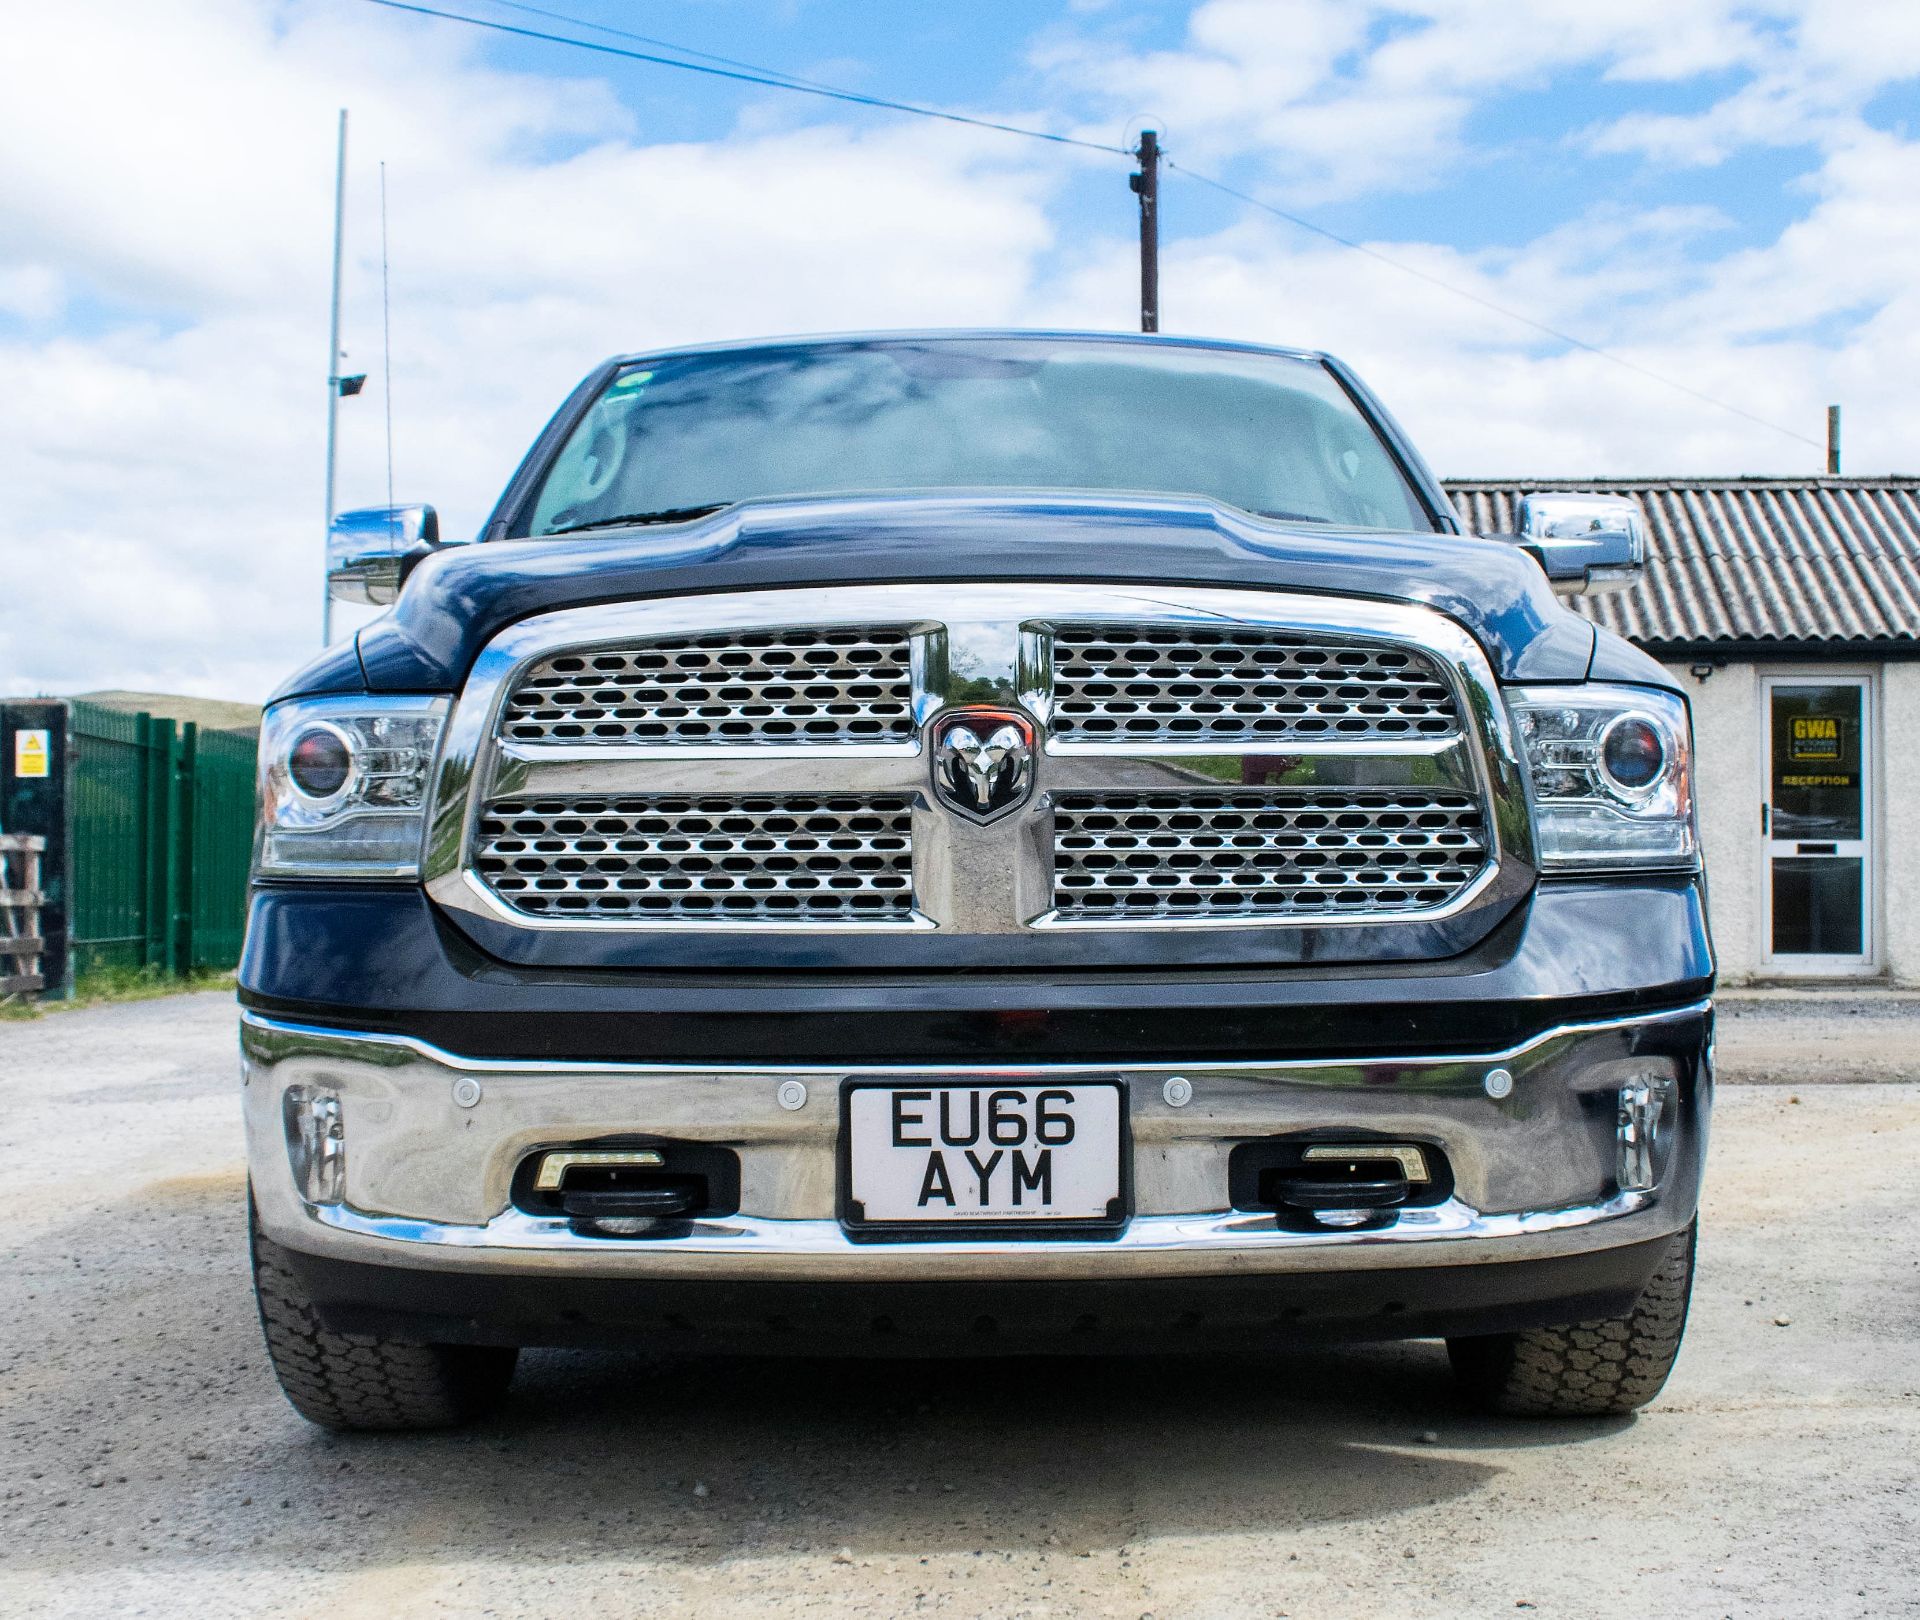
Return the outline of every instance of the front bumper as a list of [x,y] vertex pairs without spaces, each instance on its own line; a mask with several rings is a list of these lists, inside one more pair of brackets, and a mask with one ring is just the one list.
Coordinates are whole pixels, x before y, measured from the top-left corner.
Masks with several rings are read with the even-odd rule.
[[1466,954],[1423,963],[1339,959],[1249,970],[1217,965],[1165,971],[1130,970],[1089,949],[1083,969],[1060,973],[960,972],[818,973],[786,958],[779,937],[742,936],[740,964],[721,972],[518,968],[483,954],[436,910],[417,885],[289,884],[256,887],[239,976],[243,1006],[291,1022],[402,1035],[469,1057],[740,1067],[789,1064],[856,1065],[1103,1063],[1117,1069],[1143,1058],[1225,1061],[1484,1052],[1520,1046],[1554,1024],[1593,1021],[1686,1005],[1710,995],[1714,974],[1703,887],[1698,877],[1543,882],[1527,903]]
[[[1711,1005],[1699,1000],[1664,1012],[1556,1026],[1512,1047],[1467,1055],[1183,1063],[1007,1065],[690,1065],[479,1060],[452,1055],[407,1036],[345,1032],[247,1013],[242,1030],[250,1173],[262,1230],[315,1270],[431,1273],[499,1284],[502,1312],[515,1287],[546,1281],[680,1284],[1088,1284],[1376,1273],[1560,1261],[1630,1249],[1645,1256],[1691,1221],[1697,1203],[1711,1090]],[[922,1079],[932,1075],[997,1081],[1075,1077],[1118,1081],[1126,1095],[1133,1142],[1133,1211],[1112,1239],[1001,1238],[892,1243],[851,1240],[837,1218],[838,1085],[848,1078]],[[664,1236],[618,1238],[578,1234],[565,1219],[523,1213],[509,1199],[514,1170],[536,1149],[638,1134],[725,1145],[740,1156],[740,1214],[678,1223]],[[1434,1144],[1453,1168],[1453,1196],[1437,1206],[1403,1209],[1389,1227],[1357,1232],[1284,1230],[1272,1214],[1229,1207],[1227,1156],[1241,1141],[1315,1130],[1358,1131]],[[346,1156],[341,1202],[307,1203],[291,1172],[281,1101],[288,1086],[322,1087],[340,1097]],[[1624,1084],[1649,1077],[1672,1088],[1653,1188],[1623,1192],[1617,1184],[1617,1099]],[[487,1313],[484,1285],[438,1315],[468,1319],[467,1337]],[[809,1088],[805,1107],[783,1108],[776,1092],[793,1079]],[[1164,1085],[1176,1073],[1191,1084],[1191,1102],[1173,1107]],[[1511,1072],[1511,1092],[1495,1099],[1484,1082],[1495,1067]],[[339,1286],[342,1320],[368,1290]]]

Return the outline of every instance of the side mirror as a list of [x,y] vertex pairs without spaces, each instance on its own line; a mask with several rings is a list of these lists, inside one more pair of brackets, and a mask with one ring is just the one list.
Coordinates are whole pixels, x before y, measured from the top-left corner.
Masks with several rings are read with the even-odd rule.
[[338,514],[332,523],[328,548],[328,587],[334,599],[382,607],[395,601],[415,554],[440,545],[437,510],[428,504],[401,507],[359,509]]
[[1603,594],[1628,588],[1636,582],[1645,566],[1648,548],[1645,518],[1638,504],[1630,498],[1596,493],[1530,494],[1520,501],[1518,543],[1538,560],[1556,590],[1566,595]]

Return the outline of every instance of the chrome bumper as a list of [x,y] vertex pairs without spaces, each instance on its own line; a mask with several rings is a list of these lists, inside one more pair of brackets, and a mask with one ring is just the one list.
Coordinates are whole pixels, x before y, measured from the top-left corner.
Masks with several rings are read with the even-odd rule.
[[[288,1247],[325,1257],[406,1268],[504,1274],[745,1280],[954,1280],[1170,1277],[1474,1264],[1585,1253],[1662,1237],[1687,1225],[1697,1201],[1711,1078],[1705,1047],[1709,1002],[1645,1017],[1561,1026],[1508,1050],[1465,1056],[1134,1065],[791,1067],[474,1061],[402,1037],[349,1033],[243,1014],[241,1035],[250,1174],[263,1231]],[[1049,1078],[1069,1075],[1119,1081],[1128,1093],[1134,1156],[1134,1216],[1116,1239],[853,1242],[835,1217],[840,1083],[849,1078]],[[524,1214],[508,1203],[514,1168],[538,1147],[636,1133],[728,1144],[741,1158],[741,1214],[691,1222],[668,1237],[616,1238],[576,1234],[565,1220]],[[1455,1197],[1435,1207],[1404,1209],[1390,1228],[1353,1232],[1282,1231],[1271,1215],[1226,1209],[1227,1156],[1240,1141],[1315,1128],[1360,1129],[1438,1143],[1454,1168]],[[295,1187],[281,1115],[288,1085],[327,1087],[342,1099],[346,1187],[340,1203],[307,1203]],[[1648,1192],[1616,1190],[1614,1095],[1649,1072],[1673,1080],[1676,1102],[1659,1182]],[[808,1091],[802,1107],[784,1106],[777,1094],[796,1080]],[[1165,1081],[1186,1078],[1192,1100],[1170,1104]],[[1506,1095],[1488,1095],[1491,1069],[1512,1074]]]

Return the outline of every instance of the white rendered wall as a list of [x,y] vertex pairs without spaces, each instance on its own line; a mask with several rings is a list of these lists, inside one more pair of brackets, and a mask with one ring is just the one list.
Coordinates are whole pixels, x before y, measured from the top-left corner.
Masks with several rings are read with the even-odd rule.
[[1883,960],[1890,976],[1897,984],[1920,985],[1920,662],[1902,661],[1881,665],[1881,841]]
[[1701,682],[1682,663],[1668,666],[1691,701],[1696,739],[1696,795],[1721,983],[1738,985],[1761,976],[1764,878],[1759,816],[1764,790],[1765,715],[1762,700],[1761,674],[1789,675],[1818,681],[1822,673],[1875,674],[1878,717],[1868,756],[1877,806],[1877,893],[1868,896],[1882,970],[1895,984],[1920,985],[1920,661],[1874,665],[1798,664],[1784,660],[1776,664],[1731,663]]

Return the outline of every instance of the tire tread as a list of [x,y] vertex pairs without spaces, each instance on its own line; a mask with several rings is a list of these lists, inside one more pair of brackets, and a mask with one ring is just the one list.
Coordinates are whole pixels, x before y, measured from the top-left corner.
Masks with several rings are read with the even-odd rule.
[[448,1427],[467,1420],[498,1404],[509,1385],[517,1352],[511,1348],[425,1344],[334,1332],[324,1326],[280,1246],[256,1230],[251,1233],[255,1291],[268,1356],[280,1387],[297,1412],[315,1424],[335,1430],[404,1430]]
[[1643,1407],[1661,1393],[1677,1357],[1688,1316],[1697,1232],[1692,1225],[1670,1240],[1667,1252],[1630,1313],[1623,1317],[1449,1341],[1450,1356],[1458,1379],[1479,1405],[1503,1415],[1549,1417],[1623,1415]]

